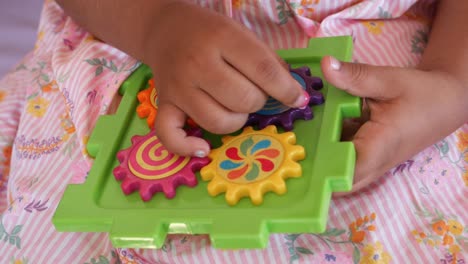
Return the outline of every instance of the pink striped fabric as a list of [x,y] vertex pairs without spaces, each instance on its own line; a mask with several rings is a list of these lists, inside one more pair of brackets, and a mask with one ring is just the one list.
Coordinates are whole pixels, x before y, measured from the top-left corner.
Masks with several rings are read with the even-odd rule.
[[[51,223],[52,215],[67,184],[83,182],[93,161],[85,153],[85,145],[98,117],[108,111],[118,88],[139,63],[134,59],[107,44],[97,41],[62,12],[54,2],[48,0],[43,9],[35,50],[0,81],[0,184],[0,234],[10,236],[6,241],[0,238],[0,263],[117,263],[117,259],[123,263],[400,263],[465,263],[468,252],[468,201],[468,125],[464,126],[442,141],[388,172],[383,178],[358,194],[349,197],[332,199],[328,226],[326,234],[283,234],[271,235],[268,249],[227,251],[213,249],[207,236],[170,235],[161,250],[113,249],[107,234],[87,233],[57,233]],[[371,64],[410,67],[418,63],[427,40],[434,4],[432,0],[354,0],[332,1],[319,0],[271,1],[243,0],[194,0],[195,3],[230,17],[256,33],[259,38],[275,49],[296,48],[305,47],[311,37],[353,35],[355,46],[354,61]]]

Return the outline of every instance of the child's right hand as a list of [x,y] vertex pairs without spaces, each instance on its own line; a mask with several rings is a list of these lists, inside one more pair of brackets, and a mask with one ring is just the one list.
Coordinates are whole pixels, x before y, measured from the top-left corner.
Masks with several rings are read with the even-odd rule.
[[290,107],[304,107],[310,98],[290,75],[284,62],[252,33],[231,19],[204,8],[181,2],[173,2],[160,9],[160,11],[154,19],[154,28],[149,32],[150,36],[146,46],[147,52],[145,60],[149,63],[155,74],[155,81],[158,92],[158,114],[155,125],[156,134],[169,151],[183,156],[206,156],[209,152],[209,146],[203,139],[187,136],[183,128],[188,115],[201,127],[215,134],[226,134],[238,130],[245,124],[248,114],[261,109],[270,95]]

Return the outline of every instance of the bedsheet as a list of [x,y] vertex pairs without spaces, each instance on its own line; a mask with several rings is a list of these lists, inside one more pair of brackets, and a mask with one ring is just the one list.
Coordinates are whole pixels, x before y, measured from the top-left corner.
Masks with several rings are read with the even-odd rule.
[[[106,233],[58,233],[50,220],[67,184],[79,184],[85,180],[93,161],[86,153],[85,145],[98,117],[109,111],[119,86],[140,63],[117,49],[99,41],[75,23],[51,0],[43,8],[35,49],[0,81],[0,259],[0,263],[466,263],[468,255],[468,123],[451,135],[389,171],[378,181],[355,195],[332,199],[326,233],[320,234],[277,234],[270,237],[268,248],[259,250],[216,250],[210,246],[209,238],[204,235],[170,235],[161,250],[113,248]],[[310,37],[341,35],[353,35],[355,44],[354,60],[379,65],[412,66],[417,63],[424,48],[427,37],[433,1],[329,1],[271,1],[269,5],[261,6],[255,1],[196,1],[200,4],[232,17],[248,26],[274,49],[304,47]]]

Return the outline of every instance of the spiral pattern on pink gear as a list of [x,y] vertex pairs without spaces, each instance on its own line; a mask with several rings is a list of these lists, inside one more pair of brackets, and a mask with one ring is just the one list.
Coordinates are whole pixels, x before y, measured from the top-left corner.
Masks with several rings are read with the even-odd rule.
[[162,145],[159,139],[155,136],[137,142],[131,150],[129,154],[128,164],[131,172],[136,176],[143,179],[162,179],[178,172],[187,164],[190,159],[189,157],[181,157],[168,152]]
[[[170,199],[176,196],[176,188],[181,185],[186,185],[190,187],[196,186],[198,182],[194,173],[210,162],[208,158],[184,157],[176,155],[167,151],[153,131],[152,131],[144,136],[135,136],[131,138],[132,146],[117,153],[117,158],[120,163],[113,171],[115,177],[118,181],[122,181],[121,186],[123,192],[127,195],[139,189],[142,200],[149,201],[155,193],[162,192]],[[200,136],[201,132],[198,128],[198,131],[190,133]]]

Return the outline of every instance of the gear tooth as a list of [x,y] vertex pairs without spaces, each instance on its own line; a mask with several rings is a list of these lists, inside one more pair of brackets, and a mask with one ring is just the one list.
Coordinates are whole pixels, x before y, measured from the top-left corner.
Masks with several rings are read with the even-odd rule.
[[252,126],[248,126],[243,129],[243,133],[250,133],[254,132],[254,130]]
[[225,135],[227,136],[223,136],[222,139],[221,138],[223,144],[224,144],[230,141],[235,137],[231,136]]
[[263,202],[263,197],[264,193],[269,191],[269,187],[267,190],[260,190],[263,188],[258,188],[258,189],[250,191],[250,196],[251,200],[254,205],[261,205]]
[[211,164],[210,165],[203,167],[200,171],[200,175],[202,179],[202,180],[207,181],[213,179],[214,175],[213,170]]
[[270,125],[266,127],[266,131],[272,134],[277,134],[277,130],[276,126],[272,125]]
[[296,178],[302,176],[302,167],[297,163],[293,163],[295,164],[291,166],[293,170],[291,173],[292,176]]
[[162,190],[166,197],[166,198],[170,199],[174,198],[176,194],[176,190],[174,189],[180,185],[181,185],[180,179],[174,179],[174,180],[170,182],[166,182],[166,184],[162,184]]
[[193,170],[193,166],[191,167],[190,168],[188,164],[187,167],[181,172],[179,177],[174,177],[171,181],[171,185],[175,186],[173,187],[175,188],[181,185],[185,185],[191,187],[193,187],[197,185],[197,178],[195,174],[195,171]]
[[281,180],[280,180],[273,185],[271,186],[271,190],[277,194],[281,195],[285,193],[286,193],[287,190],[285,180],[284,182],[283,177],[281,177]]
[[122,182],[121,184],[121,188],[123,192],[127,195],[131,194],[132,193],[140,188],[140,184],[141,183],[130,180],[127,176]]
[[239,200],[243,197],[242,194],[242,190],[240,189],[228,189],[226,192],[225,199],[229,205],[233,206],[233,205],[237,204]]
[[296,147],[292,153],[292,160],[297,161],[304,160],[306,155],[305,148],[301,146],[296,146]]
[[131,140],[132,145],[136,144],[137,143],[141,140],[142,137],[138,135],[136,135],[132,137]]
[[282,124],[282,128],[283,127],[285,131],[292,131],[294,127],[293,124],[293,120],[289,119],[288,120],[284,120]]
[[207,187],[209,194],[213,196],[217,196],[219,194],[227,191],[227,185],[224,183],[223,183],[216,179],[214,179],[209,183]]
[[[146,118],[146,122],[149,128],[152,129],[156,115],[157,111],[157,106],[151,101],[152,99],[152,92],[156,90],[155,89],[154,85],[148,85],[147,88],[146,88],[138,93],[137,96],[139,103],[139,104],[136,109],[137,115],[141,118]],[[157,91],[156,94],[155,92],[157,101]]]
[[193,175],[186,175],[183,179],[183,184],[189,187],[193,187],[197,186],[198,182],[198,180],[195,174],[191,174]]
[[310,97],[309,106],[320,105],[324,103],[325,101],[325,99],[322,93],[321,93],[317,91],[313,90],[309,93],[310,95]]
[[147,183],[149,184],[142,184],[139,189],[140,193],[140,196],[143,201],[147,201],[151,200],[151,199],[156,192],[161,191],[162,188],[160,184],[154,183],[156,184]]
[[122,150],[118,151],[116,156],[118,161],[121,163],[123,163],[125,161],[128,154],[126,153],[128,153],[128,149],[124,149],[126,150]]
[[121,181],[125,179],[126,178],[127,170],[121,166],[117,166],[119,167],[116,167],[113,171],[114,176],[116,180]]
[[323,88],[323,82],[321,78],[315,76],[311,76],[313,77],[308,78],[310,83],[311,88],[313,88],[315,90],[321,90],[319,89]]
[[187,167],[189,167],[192,172],[194,172],[198,171],[210,163],[210,159],[208,158],[204,158],[192,157],[187,165]]
[[309,106],[307,106],[307,110],[308,111],[304,112],[304,116],[303,119],[305,120],[309,120],[313,119],[314,116],[312,108]]
[[209,154],[208,157],[212,160],[210,161],[214,161],[219,154],[220,149],[218,148],[216,149],[212,149]]
[[296,138],[295,134],[291,131],[290,131],[283,133],[283,135],[282,139],[290,145],[294,145],[296,142]]

